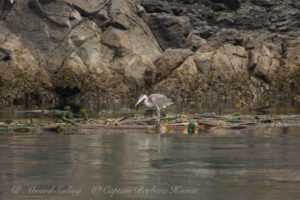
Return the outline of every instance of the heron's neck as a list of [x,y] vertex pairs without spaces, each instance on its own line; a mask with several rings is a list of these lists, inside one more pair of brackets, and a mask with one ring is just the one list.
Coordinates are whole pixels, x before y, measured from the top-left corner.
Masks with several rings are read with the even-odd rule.
[[148,100],[148,96],[146,99],[145,97],[144,103],[147,107],[151,107],[154,106],[153,103]]

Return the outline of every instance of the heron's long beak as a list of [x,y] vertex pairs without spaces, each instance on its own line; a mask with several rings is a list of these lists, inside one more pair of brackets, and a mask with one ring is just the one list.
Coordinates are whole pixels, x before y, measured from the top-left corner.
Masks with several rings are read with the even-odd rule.
[[137,103],[136,102],[135,107],[138,107],[136,106],[144,100],[145,99],[139,99]]
[[141,101],[139,100],[135,105],[136,108],[137,106]]

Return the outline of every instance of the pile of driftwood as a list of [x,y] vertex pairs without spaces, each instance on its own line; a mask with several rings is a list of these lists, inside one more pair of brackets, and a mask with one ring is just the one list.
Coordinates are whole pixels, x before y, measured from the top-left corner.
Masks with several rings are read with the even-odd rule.
[[[156,118],[152,117],[145,117],[144,114],[134,115],[126,113],[123,117],[115,118],[108,118],[98,114],[94,114],[89,118],[86,112],[75,115],[70,111],[52,110],[32,110],[30,111],[19,111],[19,113],[25,113],[41,114],[40,118],[36,119],[30,118],[31,119],[13,120],[0,122],[0,132],[5,133],[48,133],[53,132],[63,134],[88,133],[98,131],[109,131],[130,132],[134,131],[152,133],[159,133],[163,134],[172,133],[197,134],[206,133],[213,129],[223,129],[236,130],[249,129],[259,127],[281,127],[300,126],[300,115],[242,115],[238,113],[235,113],[231,115],[218,115],[214,113],[198,114],[195,115],[181,114],[166,115],[163,119],[162,117],[160,124],[156,124]],[[47,116],[47,118],[43,117],[41,116]]]

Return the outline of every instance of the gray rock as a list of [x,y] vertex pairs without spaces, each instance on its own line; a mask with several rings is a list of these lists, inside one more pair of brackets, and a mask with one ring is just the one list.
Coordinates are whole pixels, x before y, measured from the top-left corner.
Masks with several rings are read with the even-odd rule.
[[234,78],[243,74],[247,74],[247,70],[248,56],[246,51],[244,47],[240,46],[235,46],[231,44],[225,44],[214,51],[204,51],[200,48],[194,55],[194,61],[196,65],[199,72],[211,77],[212,78],[222,80],[230,80]]
[[168,4],[169,3],[164,1],[158,0],[140,0],[141,5],[144,7],[147,13],[171,13],[171,10]]
[[20,0],[12,4],[5,0],[0,0],[0,102],[22,101],[50,101],[59,99],[80,100],[106,100],[126,98],[146,90],[165,93],[169,96],[179,96],[184,98],[219,97],[230,97],[256,99],[263,95],[300,93],[299,58],[300,34],[299,17],[300,3],[295,0],[282,1],[260,0],[247,1],[243,0],[124,0]]
[[160,81],[168,76],[174,70],[181,64],[182,64],[187,57],[192,55],[194,53],[189,49],[166,49],[163,54],[155,63],[157,74],[157,81]]
[[252,0],[253,3],[258,5],[261,6],[266,7],[270,7],[274,5],[274,2],[271,0]]
[[84,1],[78,0],[65,0],[66,3],[77,8],[82,12],[86,14],[92,14],[96,13],[105,7],[105,6],[107,2],[104,0],[88,0]]
[[149,24],[149,25],[152,30],[162,49],[171,48],[180,48],[184,46],[187,41],[189,35],[191,31],[191,26],[189,20],[189,18],[182,16],[173,16],[169,14],[160,14],[156,13],[150,15]]
[[[86,95],[98,96],[97,92],[105,90],[112,92],[104,94],[108,99],[112,93],[116,99],[118,95],[128,95],[128,86],[138,87],[134,84],[144,85],[152,83],[155,77],[154,61],[161,55],[161,50],[151,31],[144,21],[137,15],[135,1],[121,1],[117,0],[101,1],[92,0],[84,2],[75,0],[53,1],[23,0],[16,3],[5,15],[5,20],[0,21],[0,33],[1,57],[7,64],[0,62],[0,66],[7,70],[10,65],[22,70],[26,67],[28,75],[34,77],[35,72],[43,75],[41,82],[48,88],[45,97],[51,98],[53,94],[57,93],[62,96],[66,94],[71,95],[81,94],[82,98]],[[31,93],[34,87],[30,87],[22,92],[18,92],[14,85],[7,83],[13,93],[7,94],[5,98],[24,98]],[[116,83],[119,87],[111,88]],[[11,81],[17,78],[12,76]]]

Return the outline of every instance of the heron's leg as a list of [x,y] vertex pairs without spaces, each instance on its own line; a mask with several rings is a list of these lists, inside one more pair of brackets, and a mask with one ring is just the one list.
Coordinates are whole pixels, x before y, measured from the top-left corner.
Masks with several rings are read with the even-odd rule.
[[157,124],[155,125],[159,124],[160,120],[160,115],[161,117],[160,112],[160,111],[159,107],[156,107],[157,115],[157,119],[155,124]]

